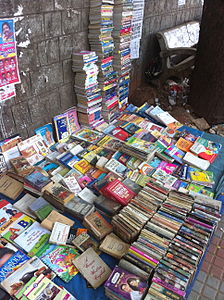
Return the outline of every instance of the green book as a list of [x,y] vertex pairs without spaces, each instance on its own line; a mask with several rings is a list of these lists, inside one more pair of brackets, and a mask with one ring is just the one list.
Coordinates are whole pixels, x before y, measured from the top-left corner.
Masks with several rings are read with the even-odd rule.
[[43,198],[42,197],[38,197],[29,207],[29,209],[37,216],[40,221],[43,221],[55,208],[48,202]]

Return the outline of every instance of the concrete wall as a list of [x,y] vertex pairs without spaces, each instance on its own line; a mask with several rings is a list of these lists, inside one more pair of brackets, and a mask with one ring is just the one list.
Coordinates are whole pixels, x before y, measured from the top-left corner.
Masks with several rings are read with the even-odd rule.
[[[73,91],[73,75],[71,71],[71,59],[72,47],[76,51],[88,49],[89,45],[87,40],[88,26],[89,0],[0,0],[0,17],[16,17],[17,45],[19,60],[19,66],[21,78],[21,84],[16,86],[17,93],[16,97],[0,105],[0,138],[6,137],[15,133],[19,132],[24,138],[33,134],[33,129],[50,122],[52,117],[75,104],[75,97]],[[159,49],[156,41],[154,37],[154,33],[162,29],[170,27],[196,18],[200,18],[201,12],[201,0],[186,0],[186,5],[178,8],[177,5],[178,0],[146,0],[143,36],[141,50],[141,58],[134,62],[131,90],[134,90],[140,83],[144,76],[142,76],[149,63],[158,53]]]
[[50,122],[53,116],[60,113],[75,104],[75,97],[73,91],[73,75],[71,69],[71,59],[72,47],[76,51],[88,49],[89,45],[87,40],[88,24],[89,1],[81,0],[0,0],[0,17],[16,17],[17,47],[19,59],[19,67],[21,78],[21,84],[16,85],[17,96],[0,105],[0,138],[5,137],[18,132],[24,137],[33,135],[33,129]]
[[158,57],[160,49],[157,41],[155,35],[155,33],[161,30],[169,28],[183,23],[188,21],[195,20],[200,20],[202,12],[203,5],[201,0],[186,0],[186,4],[183,6],[178,6],[178,0],[145,0],[145,11],[143,27],[143,35],[141,43],[140,59],[133,61],[131,89],[130,93],[132,94],[135,89],[139,86],[141,82],[145,80],[144,72],[146,71],[149,65],[155,61],[156,57]]

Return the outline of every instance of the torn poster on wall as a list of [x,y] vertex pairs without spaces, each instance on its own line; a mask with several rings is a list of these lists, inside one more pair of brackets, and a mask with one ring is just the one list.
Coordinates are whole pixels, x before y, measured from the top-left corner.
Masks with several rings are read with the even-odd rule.
[[145,0],[133,0],[133,9],[132,28],[132,35],[130,47],[131,49],[131,59],[135,59],[139,58],[140,50],[140,42],[142,35],[142,28],[143,24],[144,12]]
[[14,21],[13,19],[0,19],[0,101],[6,100],[14,96],[15,96],[15,84],[20,83],[20,79],[18,67],[18,62],[16,44],[15,34]]

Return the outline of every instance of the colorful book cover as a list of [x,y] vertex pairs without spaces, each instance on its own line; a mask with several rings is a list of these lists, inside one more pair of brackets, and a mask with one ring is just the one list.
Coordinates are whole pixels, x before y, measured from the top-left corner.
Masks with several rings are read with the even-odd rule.
[[142,280],[140,277],[121,268],[117,266],[116,266],[108,279],[104,285],[105,288],[112,291],[113,292],[124,299],[131,300],[136,299],[140,300],[144,298],[144,295],[146,291],[147,285],[148,287],[147,281]]
[[23,215],[23,213],[16,209],[7,201],[3,199],[1,199],[0,202],[0,235],[4,231],[14,222]]
[[86,128],[83,128],[73,134],[73,136],[79,139],[83,140],[87,142],[93,143],[97,143],[103,136],[102,133]]
[[16,238],[15,237],[14,241],[18,246],[26,251],[30,257],[36,255],[39,250],[48,242],[50,236],[50,232],[46,229],[41,226],[38,222],[35,222]]
[[53,127],[51,123],[47,124],[43,126],[36,129],[35,132],[36,134],[41,136],[45,142],[48,147],[52,146],[55,143],[53,135]]
[[165,153],[166,154],[172,158],[176,161],[182,164],[183,162],[183,160],[182,160],[185,155],[185,152],[184,152],[176,147],[175,145],[172,145],[169,147],[164,151]]
[[1,233],[1,236],[7,240],[11,242],[13,242],[16,237],[17,237],[30,226],[36,221],[30,217],[28,216],[24,215],[18,219],[9,226],[8,226],[6,230]]
[[71,109],[67,111],[68,119],[69,126],[70,128],[70,132],[71,134],[75,132],[80,129],[80,126],[78,122],[77,112],[76,108],[72,107],[74,108],[71,108]]
[[25,181],[29,183],[31,185],[36,189],[40,191],[48,184],[51,182],[49,176],[47,176],[43,175],[43,173],[37,170],[34,170],[33,172],[25,177]]
[[129,134],[129,133],[122,129],[118,127],[115,128],[115,129],[110,132],[110,134],[114,136],[116,138],[122,141],[126,141],[130,135]]
[[160,169],[164,171],[168,174],[173,174],[177,167],[177,165],[163,161],[162,161],[158,167],[158,169]]
[[35,257],[31,259],[30,259],[12,274],[9,276],[1,283],[4,289],[12,296],[13,296],[19,292],[33,277],[37,277],[41,274],[45,276],[50,279],[52,279],[55,277],[55,273],[44,264],[39,258]]
[[215,154],[218,154],[222,147],[222,144],[216,142],[210,141],[201,137],[198,137],[196,141],[198,143],[199,143],[210,150]]
[[84,159],[81,159],[79,162],[75,163],[73,167],[81,173],[84,174],[89,171],[92,167],[91,164]]
[[56,116],[53,119],[55,126],[57,136],[57,140],[60,141],[65,140],[69,137],[70,133],[69,123],[68,116],[65,112],[64,114]]
[[41,256],[41,260],[60,277],[63,281],[68,282],[75,276],[78,272],[73,262],[79,255],[77,251],[73,248],[68,246],[57,246],[53,245],[45,249],[45,253]]
[[144,175],[150,176],[152,172],[154,169],[154,168],[147,163],[145,162],[144,162],[138,166],[140,173]]
[[1,282],[9,276],[15,271],[19,268],[28,260],[29,260],[29,257],[19,250],[14,246],[7,241],[1,238],[0,243],[0,258],[1,256],[0,263],[0,282]]
[[193,171],[195,172],[190,172],[190,176],[192,181],[199,183],[200,181],[200,183],[204,183],[213,184],[214,182],[214,173],[211,171]]
[[[212,163],[216,158],[218,154],[218,149],[217,151],[215,150],[210,149],[202,144],[198,142],[197,143],[198,139],[190,149],[190,151],[191,151],[197,155],[201,158],[207,160]],[[201,137],[200,139],[202,139]]]
[[186,152],[190,151],[190,147],[191,148],[193,144],[192,142],[185,139],[181,137],[180,137],[177,142],[176,145],[179,149],[185,152]]

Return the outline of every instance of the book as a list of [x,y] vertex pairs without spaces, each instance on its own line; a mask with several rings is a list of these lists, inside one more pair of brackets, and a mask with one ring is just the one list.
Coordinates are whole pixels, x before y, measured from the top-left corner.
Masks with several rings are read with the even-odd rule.
[[29,162],[23,157],[21,156],[16,158],[10,159],[10,162],[13,168],[16,173],[22,176],[25,176],[32,172],[34,169],[34,167],[29,164]]
[[13,206],[14,207],[22,212],[27,215],[34,219],[38,218],[37,217],[35,214],[30,211],[29,207],[36,199],[37,198],[27,193],[19,200],[14,203]]
[[118,237],[113,233],[112,233],[108,235],[107,235],[101,244],[99,249],[104,252],[118,259],[120,259],[127,253],[130,246],[130,245],[124,242]]
[[28,256],[32,257],[37,254],[40,249],[48,242],[50,236],[50,232],[46,229],[41,226],[38,222],[34,222],[33,224],[24,231],[17,237],[14,240],[15,244],[22,249],[28,253]]
[[28,261],[15,271],[1,283],[2,287],[12,296],[14,296],[19,290],[23,288],[23,287],[31,278],[36,277],[36,278],[41,274],[46,275],[49,279],[53,279],[55,277],[55,273],[46,266],[39,258],[35,257],[33,258],[28,260]]
[[59,202],[63,204],[66,203],[68,203],[75,195],[67,189],[60,184],[59,183],[55,183],[55,184],[49,186],[45,189],[45,193],[47,194],[54,199]]
[[188,163],[188,164],[200,169],[206,171],[210,165],[210,162],[207,160],[200,158],[189,152],[187,152],[184,157],[183,160],[184,162]]
[[31,259],[21,251],[19,250],[13,245],[3,238],[1,238],[0,241],[0,253],[1,257],[0,266],[0,283],[4,280],[20,267],[27,261]]
[[53,135],[53,127],[51,123],[47,124],[43,126],[36,129],[35,128],[35,132],[38,136],[39,134],[45,142],[45,144],[49,147],[53,145],[55,143]]
[[84,218],[83,225],[90,230],[93,235],[98,239],[100,240],[104,238],[107,234],[111,233],[113,229],[111,224],[106,221],[98,212],[93,212],[93,213],[85,217]]
[[95,204],[96,209],[99,209],[101,213],[105,213],[107,215],[112,216],[116,214],[122,207],[120,204],[101,195],[102,196],[97,197],[94,201],[94,206]]
[[218,154],[221,149],[222,145],[220,144],[209,141],[201,137],[198,137],[197,139],[190,149],[190,151],[197,155],[201,158],[207,160],[211,163],[215,160]]
[[67,225],[71,227],[73,226],[75,222],[72,220],[61,214],[55,210],[52,210],[49,215],[41,222],[41,226],[42,226],[50,231],[51,231],[55,222],[59,222]]
[[126,174],[128,170],[127,167],[123,165],[123,164],[116,160],[112,158],[113,159],[111,159],[106,163],[105,168],[107,170],[110,172],[112,172],[116,174],[116,175],[121,177],[125,177]]
[[147,281],[145,281],[138,276],[123,269],[117,266],[116,266],[112,272],[109,278],[104,285],[105,289],[111,291],[116,294],[118,298],[122,297],[122,299],[132,300],[135,299],[140,299],[138,300],[144,299],[144,298],[146,291],[147,285]]
[[99,244],[94,239],[90,237],[88,233],[84,232],[80,234],[72,241],[72,244],[82,252],[85,252],[88,248],[92,247],[96,252],[98,252],[98,248]]
[[111,270],[93,249],[94,248],[88,248],[87,250],[76,259],[75,258],[74,263],[77,268],[83,276],[90,284],[94,289],[98,288],[100,286],[107,280],[111,273]]
[[49,176],[44,175],[41,171],[37,170],[34,170],[34,171],[25,177],[25,182],[26,182],[32,186],[37,190],[41,192],[49,185],[53,183],[51,181],[49,177]]
[[12,178],[7,175],[2,175],[4,176],[0,177],[0,194],[4,195],[4,196],[8,197],[13,200],[17,200],[15,199],[22,193],[23,189],[23,184],[20,182]]
[[23,216],[23,213],[13,207],[13,205],[7,201],[3,199],[0,199],[0,234],[5,230],[18,219],[22,216]]
[[56,115],[53,119],[54,124],[57,138],[58,143],[59,142],[64,141],[69,138],[70,133],[69,122],[68,115],[65,113],[62,114],[57,116]]
[[29,208],[36,216],[40,221],[43,221],[54,209],[54,207],[42,197],[40,197],[36,199],[29,205]]
[[192,142],[181,137],[180,137],[175,145],[176,146],[181,150],[185,152],[191,151],[190,150],[193,144]]
[[176,146],[174,145],[172,145],[170,146],[163,152],[181,164],[183,163],[183,158],[185,154],[185,152],[181,150]]
[[73,137],[77,138],[84,141],[95,144],[96,143],[100,140],[102,139],[103,135],[102,133],[95,131],[91,129],[85,128],[83,128],[75,132],[72,136]]
[[55,244],[58,245],[66,245],[68,238],[70,230],[70,226],[59,222],[55,222],[53,226],[49,241],[49,243]]
[[215,184],[214,177],[214,173],[211,171],[193,171],[195,172],[190,172],[190,175],[192,182],[196,183],[200,185],[209,186],[213,186],[214,182]]
[[42,250],[43,253],[40,258],[48,267],[52,270],[65,282],[69,282],[78,272],[74,264],[79,255],[77,251],[73,248],[69,246],[57,246],[48,244],[46,248]]

